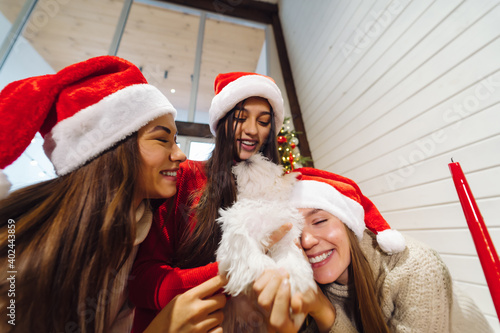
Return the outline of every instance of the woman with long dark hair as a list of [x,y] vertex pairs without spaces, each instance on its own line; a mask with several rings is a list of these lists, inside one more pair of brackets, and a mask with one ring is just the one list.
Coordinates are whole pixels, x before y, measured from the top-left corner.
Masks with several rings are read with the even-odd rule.
[[131,281],[130,296],[137,308],[133,332],[141,332],[160,310],[176,295],[193,287],[218,273],[218,268],[215,259],[215,253],[221,238],[221,232],[216,221],[219,215],[219,209],[229,207],[236,201],[236,189],[234,177],[231,171],[233,165],[259,152],[275,163],[279,163],[276,136],[283,123],[284,107],[280,90],[271,78],[259,74],[237,72],[218,75],[215,81],[215,94],[209,112],[209,122],[212,133],[215,137],[215,147],[208,162],[187,161],[182,163],[178,175],[178,191],[175,197],[162,203],[156,211],[152,229],[139,251],[132,273],[135,278]]
[[[0,138],[0,167],[4,168],[18,158],[39,130],[44,137],[44,149],[58,174],[57,178],[14,191],[0,202],[0,261],[3,268],[0,274],[0,331],[7,332],[130,332],[134,311],[127,300],[127,286],[130,270],[139,245],[148,233],[153,219],[149,199],[168,198],[176,193],[176,176],[179,165],[186,158],[176,143],[175,109],[160,91],[147,83],[139,69],[127,61],[116,57],[102,56],[69,66],[55,74],[29,78],[11,83],[0,94],[0,116],[4,123]],[[205,332],[216,327],[223,320],[219,310],[226,304],[224,295],[211,296],[225,283],[222,278],[216,277],[189,294],[181,295],[158,315],[147,332],[190,331],[192,323],[205,327]],[[206,311],[194,320],[185,314],[195,304]]]

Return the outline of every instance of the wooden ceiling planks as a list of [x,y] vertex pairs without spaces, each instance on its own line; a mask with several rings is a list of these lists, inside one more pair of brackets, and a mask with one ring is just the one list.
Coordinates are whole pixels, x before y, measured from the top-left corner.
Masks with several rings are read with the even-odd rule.
[[23,35],[43,58],[57,71],[73,63],[95,56],[107,54],[121,10],[122,5],[121,1],[105,0],[87,0],[71,1],[55,5],[53,0],[39,0],[39,1],[26,25]]
[[[163,8],[155,7],[139,3],[133,3],[117,55],[127,59],[143,68],[143,73],[150,83],[159,88],[179,110],[188,110],[189,106],[191,89],[191,77],[194,67],[199,20],[198,16],[171,11]],[[175,93],[170,92],[175,88]]]
[[24,5],[26,1],[27,0],[1,0],[0,3],[0,11],[12,24],[16,19],[17,17]]

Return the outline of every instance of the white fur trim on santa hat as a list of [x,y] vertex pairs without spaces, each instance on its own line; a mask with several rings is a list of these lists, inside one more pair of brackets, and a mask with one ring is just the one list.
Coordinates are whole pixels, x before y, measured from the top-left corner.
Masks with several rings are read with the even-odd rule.
[[10,182],[6,176],[2,169],[0,169],[0,200],[6,198],[8,195],[9,191],[11,187],[11,183]]
[[282,128],[284,117],[284,104],[280,89],[271,79],[261,75],[244,75],[226,85],[212,100],[211,106],[209,110],[209,123],[211,132],[215,136],[217,124],[225,115],[241,101],[247,98],[254,96],[262,97],[268,100],[274,112],[275,125],[278,132]]
[[383,251],[389,254],[398,253],[404,250],[406,246],[405,244],[405,240],[402,234],[396,230],[392,229],[386,229],[377,233],[377,242]]
[[354,232],[360,241],[361,240],[365,229],[364,214],[364,209],[358,202],[342,194],[332,186],[323,182],[303,180],[297,182],[294,187],[290,201],[291,205],[296,208],[310,208],[323,210],[335,216]]
[[96,103],[59,122],[53,127],[52,131],[45,136],[44,147],[45,152],[53,164],[58,175],[64,175],[75,170],[136,131],[153,120],[163,115],[170,114],[175,118],[176,110],[164,95],[154,86],[147,84],[137,84],[126,87],[107,96]]

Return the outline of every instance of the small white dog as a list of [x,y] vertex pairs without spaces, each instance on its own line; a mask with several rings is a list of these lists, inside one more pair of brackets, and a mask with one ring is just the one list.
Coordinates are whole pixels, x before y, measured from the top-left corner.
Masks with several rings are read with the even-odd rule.
[[[288,203],[296,178],[296,174],[283,174],[283,168],[270,161],[259,153],[233,167],[232,171],[236,178],[237,186],[237,201],[227,210],[220,209],[220,217],[217,221],[222,229],[222,238],[217,251],[217,260],[219,264],[219,272],[226,275],[229,281],[224,291],[233,296],[225,307],[223,328],[225,332],[263,332],[267,331],[257,305],[249,301],[248,295],[252,294],[252,284],[265,270],[283,268],[289,273],[292,296],[298,292],[303,292],[315,286],[312,269],[300,248],[293,241],[300,237],[304,221],[302,215]],[[278,242],[270,247],[269,236],[282,225],[289,222],[293,224],[292,229]],[[294,319],[296,325],[300,325],[305,317],[297,315]]]

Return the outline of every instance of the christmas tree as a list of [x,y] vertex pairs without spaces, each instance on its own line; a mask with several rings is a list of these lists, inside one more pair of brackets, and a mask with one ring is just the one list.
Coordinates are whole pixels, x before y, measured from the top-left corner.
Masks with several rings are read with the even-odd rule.
[[291,128],[290,123],[290,118],[285,118],[284,123],[279,133],[277,138],[278,144],[278,150],[281,160],[281,162],[286,172],[288,173],[312,160],[310,157],[305,157],[300,154],[299,145],[299,140],[296,135],[300,134]]

